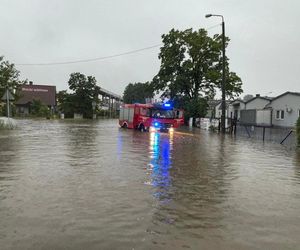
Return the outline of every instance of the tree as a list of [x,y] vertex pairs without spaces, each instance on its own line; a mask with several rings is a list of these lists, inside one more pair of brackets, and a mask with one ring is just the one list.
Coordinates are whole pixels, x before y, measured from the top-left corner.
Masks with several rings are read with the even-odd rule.
[[184,106],[184,113],[185,121],[186,121],[191,117],[205,117],[205,116],[207,113],[207,106],[208,108],[207,100],[206,98],[200,97],[192,99],[190,99],[187,97],[182,97],[181,99],[177,99],[175,105],[176,108],[183,108]]
[[145,83],[133,83],[135,84],[130,83],[127,85],[124,91],[123,95],[123,99],[124,103],[144,103],[146,102],[146,98],[153,98],[154,94],[154,92],[152,86],[152,85],[147,82]]
[[71,95],[71,99],[73,107],[74,112],[83,114],[84,119],[85,118],[92,118],[93,111],[92,102],[95,101],[98,105],[99,101],[100,87],[96,85],[97,83],[95,77],[91,76],[85,76],[85,75],[78,72],[76,73],[72,73],[68,82],[69,86],[69,89],[73,91],[73,94]]
[[71,94],[67,93],[67,90],[62,90],[64,91],[59,91],[57,94],[57,107],[59,112],[64,113],[65,118],[69,118],[73,117],[74,111],[74,107],[73,102],[74,96]]
[[[184,31],[180,31],[172,29],[169,33],[162,36],[163,44],[160,51],[159,56],[161,63],[160,69],[157,75],[153,79],[152,83],[153,87],[156,91],[162,91],[162,95],[174,100],[175,103],[182,99],[188,100],[192,103],[199,102],[199,97],[213,98],[217,90],[221,89],[222,77],[222,37],[217,35],[209,37],[206,30],[202,29],[195,31],[188,29]],[[229,71],[229,59],[226,57],[226,82],[225,86],[227,98],[232,98],[239,95],[242,91],[242,82],[236,73]],[[229,39],[226,37],[226,46],[228,45]],[[190,103],[186,101],[182,103]]]
[[243,101],[246,102],[253,98],[253,95],[249,94],[248,94],[243,97]]
[[[18,99],[17,94],[18,92],[16,90],[19,85],[24,83],[27,81],[21,81],[19,80],[20,72],[15,68],[14,64],[9,63],[9,61],[5,61],[3,56],[0,56],[0,98],[2,98],[7,88],[14,97],[14,99]],[[2,108],[0,104],[0,113],[1,114],[5,115],[7,114],[6,107],[6,103]],[[12,112],[14,115],[15,111],[15,106],[11,105],[10,106],[10,110],[14,111]],[[0,103],[3,101],[0,99]]]
[[48,107],[41,102],[41,100],[33,100],[31,105],[30,108],[30,113],[35,116],[40,117],[49,117],[50,115],[50,111]]
[[297,140],[297,144],[299,148],[300,146],[300,117],[299,117],[296,124],[296,128]]
[[9,61],[4,61],[4,57],[2,56],[0,56],[0,97],[1,99],[4,94],[7,87],[8,88],[10,89],[12,94],[15,95],[15,91],[19,84],[21,84],[25,82],[26,81],[21,81],[19,80],[20,72],[15,68],[14,64],[9,63]]

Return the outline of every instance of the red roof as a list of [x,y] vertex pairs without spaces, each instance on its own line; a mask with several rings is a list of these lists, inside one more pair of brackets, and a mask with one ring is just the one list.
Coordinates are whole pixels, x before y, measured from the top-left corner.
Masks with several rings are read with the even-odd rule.
[[18,93],[20,97],[16,103],[18,105],[24,105],[35,100],[39,100],[44,104],[48,106],[55,106],[56,104],[56,86],[42,85],[36,85],[30,84],[32,85],[28,85],[24,84],[26,85],[21,85],[18,90]]

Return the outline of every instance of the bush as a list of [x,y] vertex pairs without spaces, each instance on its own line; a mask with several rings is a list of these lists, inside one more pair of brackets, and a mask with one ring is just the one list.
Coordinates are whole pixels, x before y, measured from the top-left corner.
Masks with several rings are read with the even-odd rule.
[[[6,103],[0,106],[0,116],[7,116],[7,107]],[[16,109],[15,104],[14,106],[11,102],[10,104],[10,117],[12,117],[16,115]]]
[[296,126],[297,140],[298,147],[300,147],[300,116],[297,121]]
[[14,119],[10,118],[2,117],[0,117],[0,130],[3,129],[13,129],[17,127],[17,125]]
[[39,100],[33,100],[32,104],[31,105],[31,115],[38,117],[50,117],[51,112],[50,112],[49,108],[45,105]]

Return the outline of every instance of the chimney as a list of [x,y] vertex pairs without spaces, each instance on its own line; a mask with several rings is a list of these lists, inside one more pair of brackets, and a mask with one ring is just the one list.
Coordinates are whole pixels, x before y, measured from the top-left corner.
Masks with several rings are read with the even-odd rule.
[[33,85],[33,82],[31,81],[29,81],[29,85]]
[[256,97],[260,97],[260,94],[256,94]]

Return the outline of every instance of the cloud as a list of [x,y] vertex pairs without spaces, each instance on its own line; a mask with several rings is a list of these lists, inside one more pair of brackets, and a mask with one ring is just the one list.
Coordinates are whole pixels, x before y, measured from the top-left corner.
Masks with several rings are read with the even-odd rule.
[[[216,18],[205,19],[204,15],[212,12],[224,15],[226,24],[226,34],[230,37],[231,41],[227,51],[230,61],[231,70],[236,72],[243,78],[245,93],[262,93],[272,91],[278,94],[287,90],[300,91],[296,73],[299,68],[299,51],[298,47],[300,36],[297,25],[300,18],[297,12],[300,4],[295,0],[285,4],[281,1],[240,1],[236,0],[226,1],[207,1],[191,0],[187,1],[171,0],[161,1],[117,0],[87,1],[72,0],[62,1],[31,0],[25,1],[9,0],[2,1],[2,13],[0,21],[0,29],[5,38],[0,41],[3,55],[13,63],[24,63],[55,62],[84,59],[111,55],[150,46],[161,42],[161,35],[168,32],[173,27],[179,29],[209,27],[221,21]],[[67,65],[40,67],[35,66],[29,67],[19,66],[22,76],[40,84],[55,84],[59,90],[67,88],[67,83],[70,73],[79,71],[85,74],[95,76],[101,86],[117,93],[121,94],[129,82],[147,81],[152,79],[159,69],[158,48],[135,54],[97,62]],[[220,27],[210,30],[211,34],[221,32]]]

